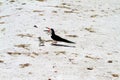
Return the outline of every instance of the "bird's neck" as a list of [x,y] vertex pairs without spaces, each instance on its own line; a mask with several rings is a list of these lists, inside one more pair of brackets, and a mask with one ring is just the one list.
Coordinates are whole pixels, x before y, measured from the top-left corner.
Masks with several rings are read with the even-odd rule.
[[56,34],[55,33],[54,30],[51,30],[51,34],[52,36]]

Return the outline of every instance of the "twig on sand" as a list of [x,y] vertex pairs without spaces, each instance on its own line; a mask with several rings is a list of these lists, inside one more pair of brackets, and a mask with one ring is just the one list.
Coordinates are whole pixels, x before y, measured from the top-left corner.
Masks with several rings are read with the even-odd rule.
[[24,37],[33,37],[33,34],[17,34],[17,36]]
[[27,48],[31,45],[29,44],[20,44],[18,45],[14,45],[15,47],[22,48],[29,50],[29,48]]

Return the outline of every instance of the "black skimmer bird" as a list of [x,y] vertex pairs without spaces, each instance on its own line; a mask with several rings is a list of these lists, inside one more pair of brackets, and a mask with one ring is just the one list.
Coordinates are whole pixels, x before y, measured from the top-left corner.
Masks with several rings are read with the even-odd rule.
[[51,37],[55,42],[56,44],[57,42],[57,41],[69,43],[74,43],[75,45],[75,42],[70,41],[66,39],[59,37],[61,36],[56,35],[54,29],[46,27],[48,30],[47,31],[51,33]]

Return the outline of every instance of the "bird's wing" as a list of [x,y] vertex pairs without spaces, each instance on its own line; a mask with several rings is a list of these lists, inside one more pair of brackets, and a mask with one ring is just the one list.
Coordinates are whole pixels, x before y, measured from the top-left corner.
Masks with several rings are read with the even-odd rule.
[[52,37],[54,40],[59,41],[70,43],[75,43],[73,42],[68,40],[60,37],[61,36],[56,35]]

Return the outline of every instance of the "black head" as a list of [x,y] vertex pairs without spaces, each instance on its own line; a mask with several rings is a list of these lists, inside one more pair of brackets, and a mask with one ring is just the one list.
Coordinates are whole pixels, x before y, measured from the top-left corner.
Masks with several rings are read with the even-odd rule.
[[50,33],[52,34],[50,35],[55,35],[55,32],[53,28],[45,27],[49,30],[44,30],[46,31]]
[[51,34],[55,34],[54,28],[53,30],[51,27]]

